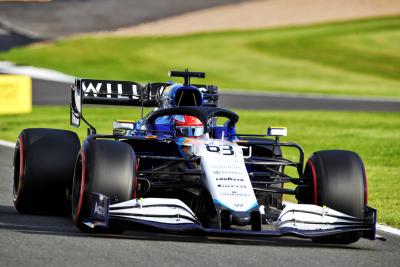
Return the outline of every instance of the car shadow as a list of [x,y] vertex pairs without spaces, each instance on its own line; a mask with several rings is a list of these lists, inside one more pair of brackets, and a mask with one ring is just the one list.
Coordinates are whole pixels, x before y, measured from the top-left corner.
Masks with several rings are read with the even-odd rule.
[[20,214],[11,206],[4,206],[0,205],[0,229],[14,231],[26,234],[54,235],[63,236],[69,236],[85,238],[117,239],[134,240],[182,242],[199,243],[206,243],[235,245],[289,247],[303,247],[332,249],[332,248],[348,250],[366,250],[355,245],[343,245],[321,244],[313,243],[311,240],[294,237],[269,237],[247,236],[236,236],[232,237],[222,236],[212,236],[195,233],[175,233],[165,232],[138,225],[135,230],[128,230],[121,234],[92,234],[84,233],[77,229],[73,223],[71,217],[61,216],[51,216],[29,215]]

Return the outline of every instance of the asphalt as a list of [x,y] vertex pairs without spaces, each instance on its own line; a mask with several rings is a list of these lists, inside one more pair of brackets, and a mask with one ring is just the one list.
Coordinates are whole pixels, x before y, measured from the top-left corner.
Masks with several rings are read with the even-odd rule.
[[7,266],[127,266],[262,266],[397,266],[400,259],[400,237],[386,233],[378,232],[388,240],[380,241],[361,240],[352,245],[346,246],[313,244],[310,240],[289,237],[279,238],[226,238],[160,233],[148,231],[130,231],[123,234],[110,236],[102,235],[93,235],[81,233],[73,224],[71,218],[25,215],[19,214],[14,208],[12,202],[12,162],[13,148],[0,146],[0,266]]
[[112,0],[55,0],[47,2],[17,2],[19,1],[0,2],[0,51],[9,49],[14,46],[23,45],[42,40],[52,39],[84,32],[89,32],[113,30],[121,27],[137,25],[138,24],[181,14],[190,11],[239,2],[244,0],[207,0],[197,1],[175,0]]
[[226,92],[221,91],[220,105],[225,107],[255,110],[325,110],[348,111],[363,111],[386,112],[400,112],[400,101],[386,100],[378,99],[356,98],[320,96],[311,96],[284,94],[265,93],[243,92],[245,91],[235,92],[230,91]]
[[[258,93],[242,91],[227,91],[221,90],[219,104],[221,107],[242,109],[261,110],[324,110],[357,111],[375,111],[400,112],[400,101],[373,99],[337,98],[295,95],[273,94]],[[33,105],[66,105],[70,103],[70,92],[68,84],[45,80],[33,79]]]

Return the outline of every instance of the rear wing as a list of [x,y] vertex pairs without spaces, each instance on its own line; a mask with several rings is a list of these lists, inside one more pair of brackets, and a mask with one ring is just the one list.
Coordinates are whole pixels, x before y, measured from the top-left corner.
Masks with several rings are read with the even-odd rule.
[[[74,127],[79,127],[81,119],[87,124],[94,133],[96,129],[90,125],[84,118],[82,108],[84,104],[118,105],[145,107],[158,107],[160,102],[161,95],[166,87],[170,86],[173,83],[149,83],[144,86],[136,82],[124,81],[101,80],[87,79],[76,79],[74,84],[71,87],[70,120],[70,124]],[[218,90],[216,86],[210,85],[192,85],[197,87],[202,92],[204,101],[203,106],[217,106],[218,98]]]
[[159,89],[161,85],[157,86],[152,86],[149,84],[144,87],[140,84],[135,82],[123,81],[97,80],[89,79],[76,79],[73,87],[77,90],[81,90],[82,94],[82,104],[94,104],[117,105],[141,106],[154,107],[158,104]]
[[160,83],[150,83],[145,86],[135,82],[123,81],[100,80],[86,79],[76,79],[75,84],[71,86],[70,122],[71,125],[75,127],[79,127],[81,119],[85,121],[82,112],[82,104],[89,104],[114,105],[123,105],[145,107],[157,107],[160,97],[160,92],[170,84]]

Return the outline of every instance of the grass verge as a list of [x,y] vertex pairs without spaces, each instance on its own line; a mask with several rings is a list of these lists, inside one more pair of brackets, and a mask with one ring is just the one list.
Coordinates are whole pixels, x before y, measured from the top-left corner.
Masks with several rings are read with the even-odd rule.
[[[306,157],[310,156],[313,151],[328,149],[344,149],[356,151],[363,158],[368,175],[369,199],[369,205],[378,209],[378,222],[400,227],[400,200],[397,196],[400,189],[398,178],[400,171],[400,113],[337,112],[293,111],[247,111],[237,110],[241,118],[238,127],[238,132],[255,133],[265,133],[267,126],[272,125],[286,125],[289,130],[289,136],[282,140],[294,141],[302,145],[306,153]],[[24,128],[37,127],[44,127],[72,129],[69,125],[69,110],[65,107],[34,107],[32,114],[0,116],[0,139],[15,141],[19,132]],[[117,119],[134,119],[140,116],[138,108],[117,108],[91,107],[84,110],[88,120],[94,123],[100,133],[110,133],[112,129],[112,120]],[[82,127],[76,130],[81,138],[85,137],[86,128]],[[289,151],[289,155],[294,156]]]
[[9,60],[18,63],[54,69],[77,76],[94,78],[132,80],[141,82],[150,81],[167,81],[166,73],[171,69],[182,69],[187,67],[193,70],[205,71],[210,79],[209,83],[216,84],[223,88],[242,88],[269,91],[304,93],[400,98],[400,37],[400,16],[382,18],[307,26],[248,31],[223,32],[166,37],[83,37],[67,39],[20,48],[16,48],[0,54],[0,60]]

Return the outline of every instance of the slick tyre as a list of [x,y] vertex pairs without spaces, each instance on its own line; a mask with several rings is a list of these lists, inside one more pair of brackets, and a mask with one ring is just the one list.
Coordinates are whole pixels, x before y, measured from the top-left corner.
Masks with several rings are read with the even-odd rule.
[[70,213],[70,203],[67,196],[72,189],[72,182],[76,155],[79,151],[80,147],[80,142],[78,137],[74,132],[55,129],[49,129],[35,128],[33,129],[26,129],[21,132],[16,143],[14,156],[13,187],[13,201],[17,210],[22,213],[47,214],[64,214],[66,215]]
[[88,227],[84,222],[90,218],[90,201],[91,193],[99,193],[105,195],[110,198],[110,204],[122,202],[130,200],[134,198],[136,182],[136,156],[133,149],[129,144],[117,141],[109,140],[95,140],[86,141],[77,158],[75,168],[72,195],[72,209],[73,221],[79,229],[85,232],[100,233],[98,232],[119,233],[124,230],[123,224],[111,222],[109,224],[109,229],[97,229]]
[[[311,199],[311,204],[315,204],[321,206],[325,206],[355,217],[364,218],[364,213],[367,203],[367,180],[363,163],[360,157],[355,153],[350,151],[336,150],[327,150],[314,153],[307,162],[304,175],[306,179],[310,179],[312,186]],[[358,241],[362,233],[346,233],[333,236],[313,239],[314,242],[323,243],[348,244]]]

